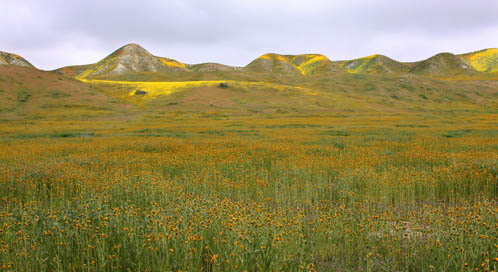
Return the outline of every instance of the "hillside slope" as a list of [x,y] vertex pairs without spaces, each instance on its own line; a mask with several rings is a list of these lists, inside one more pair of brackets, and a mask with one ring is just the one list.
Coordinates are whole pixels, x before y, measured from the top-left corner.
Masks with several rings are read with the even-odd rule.
[[230,71],[236,71],[240,70],[240,68],[221,64],[217,63],[203,63],[199,64],[187,65],[187,66],[191,71],[198,72],[210,72],[221,71],[225,72]]
[[302,75],[305,76],[329,72],[338,72],[340,69],[324,55],[318,54],[287,55],[281,55],[273,53],[268,53],[259,57],[247,65],[244,69],[245,71],[263,73],[273,73]]
[[489,48],[491,49],[486,49],[461,55],[457,55],[467,61],[474,69],[480,72],[493,73],[498,73],[498,48]]
[[88,64],[86,65],[78,65],[62,67],[55,70],[54,71],[62,75],[65,75],[71,77],[76,77],[83,73],[85,71],[92,68],[93,64]]
[[95,64],[91,65],[77,76],[81,78],[101,77],[126,74],[130,73],[151,72],[185,71],[189,70],[185,64],[172,59],[157,57],[153,55],[139,45],[137,44],[129,44],[120,48],[102,60]]
[[426,60],[418,62],[409,70],[409,72],[421,75],[446,76],[468,75],[472,75],[478,73],[468,62],[461,58],[453,54],[449,53],[440,53]]
[[0,65],[9,65],[27,67],[33,67],[31,68],[35,67],[25,59],[18,55],[10,53],[0,51]]
[[75,119],[117,115],[129,106],[120,103],[116,100],[103,94],[90,85],[81,82],[69,77],[63,76],[54,72],[47,72],[28,67],[0,65],[0,120],[22,120],[52,118],[71,118]]
[[396,61],[392,59],[382,55],[372,55],[365,57],[341,62],[341,67],[346,71],[350,73],[359,74],[379,74],[400,73],[404,73],[408,71],[409,67],[405,64]]

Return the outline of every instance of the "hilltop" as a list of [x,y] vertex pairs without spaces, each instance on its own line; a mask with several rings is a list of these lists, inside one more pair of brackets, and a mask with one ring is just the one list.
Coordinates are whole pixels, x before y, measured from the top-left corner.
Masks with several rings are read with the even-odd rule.
[[26,60],[20,56],[15,54],[0,51],[0,65],[11,65],[16,66],[29,67],[34,68],[34,66]]
[[188,69],[185,64],[172,59],[157,57],[153,55],[139,45],[131,43],[120,48],[96,64],[90,65],[83,70],[79,76],[84,78],[111,75],[121,75],[130,73],[149,72],[165,72],[182,70],[186,70]]
[[406,73],[409,69],[408,65],[398,62],[392,59],[382,55],[374,55],[365,57],[352,60],[346,61],[341,62],[341,67],[346,71],[350,73],[378,74],[385,73]]
[[325,56],[320,54],[285,55],[281,55],[273,53],[268,53],[259,57],[247,65],[244,70],[249,72],[268,73],[278,73],[300,75],[306,76],[311,75],[328,72],[338,72],[339,70],[337,66]]
[[478,72],[467,61],[453,54],[449,53],[440,53],[426,60],[416,63],[410,70],[411,73],[426,75],[445,76],[468,75],[476,74]]

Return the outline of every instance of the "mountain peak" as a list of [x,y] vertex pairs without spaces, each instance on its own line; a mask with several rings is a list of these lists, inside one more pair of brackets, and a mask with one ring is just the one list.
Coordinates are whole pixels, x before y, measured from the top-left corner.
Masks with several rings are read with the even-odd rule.
[[138,44],[134,43],[130,43],[125,45],[121,47],[112,54],[110,55],[124,56],[128,55],[145,56],[153,56],[153,55],[141,46]]
[[136,43],[129,43],[123,46],[121,47],[124,48],[143,48],[143,47]]
[[116,51],[120,51],[127,52],[142,51],[142,52],[144,51],[148,53],[148,51],[138,44],[134,43],[130,43],[123,46]]

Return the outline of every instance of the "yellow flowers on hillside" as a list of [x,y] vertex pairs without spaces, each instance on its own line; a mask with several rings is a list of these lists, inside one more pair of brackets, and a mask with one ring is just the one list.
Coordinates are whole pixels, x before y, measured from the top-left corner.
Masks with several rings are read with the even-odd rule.
[[183,63],[176,61],[170,60],[163,58],[159,58],[160,61],[165,65],[169,67],[174,67],[178,68],[187,69],[186,65]]
[[330,60],[326,56],[317,54],[309,54],[301,55],[285,56],[277,54],[266,54],[259,57],[258,59],[262,59],[267,60],[276,61],[278,65],[278,61],[286,64],[300,72],[303,76],[307,76],[313,74],[319,70],[321,66],[325,66],[329,64]]
[[79,80],[88,83],[108,85],[119,86],[125,86],[131,89],[128,93],[129,96],[134,96],[137,89],[139,89],[147,92],[146,96],[143,96],[144,99],[152,99],[158,96],[167,95],[177,92],[183,91],[194,88],[206,86],[213,87],[217,87],[222,83],[226,83],[230,86],[238,88],[248,89],[255,88],[266,88],[283,91],[286,90],[294,91],[310,95],[317,95],[317,92],[301,87],[291,86],[273,83],[263,82],[226,81],[224,80],[202,81],[189,81],[167,82],[168,81],[160,82],[139,82],[127,81],[105,80],[100,80],[79,78]]
[[498,48],[491,48],[493,49],[488,49],[472,53],[462,55],[462,57],[468,61],[474,69],[480,72],[494,73],[498,73]]

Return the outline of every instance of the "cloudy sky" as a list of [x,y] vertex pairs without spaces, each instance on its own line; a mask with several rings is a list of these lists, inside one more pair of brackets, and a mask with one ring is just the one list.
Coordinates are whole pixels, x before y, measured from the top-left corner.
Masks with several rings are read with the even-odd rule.
[[139,1],[117,0],[15,0],[2,0],[2,14],[0,18],[0,50],[19,54],[41,69],[53,69],[63,66],[96,62],[124,44],[132,42],[138,43],[155,55],[173,58],[187,63],[218,62],[231,65],[243,66],[261,54],[272,52],[286,54],[323,53],[333,60],[349,59],[379,53],[401,61],[413,61],[427,58],[439,52],[463,53],[491,47],[498,47],[498,1],[494,0],[282,0],[143,0]]

